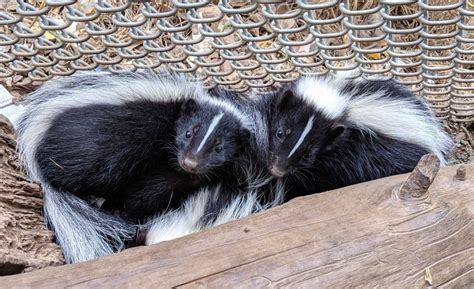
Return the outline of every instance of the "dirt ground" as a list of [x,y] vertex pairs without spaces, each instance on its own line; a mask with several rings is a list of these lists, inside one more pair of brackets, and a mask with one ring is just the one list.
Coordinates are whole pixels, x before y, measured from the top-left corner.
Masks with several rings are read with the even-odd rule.
[[449,125],[449,129],[453,137],[454,143],[455,143],[453,157],[453,163],[470,163],[474,162],[474,155],[473,151],[474,143],[474,124],[453,123]]

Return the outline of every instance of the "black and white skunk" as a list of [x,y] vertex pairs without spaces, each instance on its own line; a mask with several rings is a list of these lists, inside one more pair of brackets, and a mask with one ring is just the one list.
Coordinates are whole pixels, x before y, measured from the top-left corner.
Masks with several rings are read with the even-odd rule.
[[[18,146],[20,155],[31,179],[42,184],[45,195],[45,219],[54,231],[68,262],[78,262],[109,254],[123,247],[124,240],[131,238],[135,231],[134,221],[167,209],[180,208],[181,204],[194,191],[217,180],[228,186],[234,186],[232,162],[248,136],[252,124],[231,102],[210,96],[198,82],[192,82],[174,74],[136,73],[117,74],[90,72],[50,82],[31,94],[27,99],[25,111],[19,122],[18,135]],[[93,207],[77,196],[83,197],[92,195],[106,199],[103,208],[120,209],[131,222]]]
[[215,185],[203,187],[189,197],[180,208],[159,214],[150,220],[141,228],[140,237],[134,245],[148,245],[172,239],[241,218],[283,203],[285,196],[286,190],[282,181],[271,176],[267,166],[268,151],[267,112],[262,113],[263,109],[263,102],[255,103],[248,96],[217,88],[209,92],[223,101],[229,101],[243,114],[248,121],[249,134],[244,146],[233,161],[233,165],[228,173],[231,177]]
[[374,80],[346,80],[341,78],[303,77],[276,93],[265,95],[262,101],[270,104],[271,111],[269,119],[269,168],[275,177],[284,178],[290,192],[288,198],[296,196],[324,191],[370,180],[411,171],[424,154],[433,153],[441,160],[441,164],[445,165],[452,146],[452,141],[442,128],[424,100],[415,96],[402,86],[392,81]]

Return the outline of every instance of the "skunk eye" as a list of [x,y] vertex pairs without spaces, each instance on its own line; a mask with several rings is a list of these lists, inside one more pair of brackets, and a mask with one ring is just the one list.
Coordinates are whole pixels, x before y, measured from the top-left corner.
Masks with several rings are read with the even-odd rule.
[[186,131],[185,137],[188,138],[192,137],[191,136],[191,131],[187,130],[189,131]]
[[276,135],[277,138],[281,140],[283,136],[283,130],[282,129],[278,129]]
[[223,148],[222,146],[216,146],[214,150],[217,154],[218,153],[222,152]]

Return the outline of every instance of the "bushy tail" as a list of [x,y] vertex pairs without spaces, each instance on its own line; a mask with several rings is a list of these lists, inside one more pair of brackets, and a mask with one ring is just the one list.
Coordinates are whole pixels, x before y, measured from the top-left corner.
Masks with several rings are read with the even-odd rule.
[[50,228],[54,231],[57,241],[63,250],[65,258],[68,263],[73,263],[90,260],[102,256],[109,255],[123,248],[125,240],[132,238],[135,233],[135,226],[119,218],[101,211],[97,208],[93,207],[85,201],[67,192],[59,192],[47,184],[43,184],[44,198],[44,212],[45,220]]
[[147,231],[145,242],[146,245],[156,244],[160,242],[174,239],[209,228],[242,218],[282,204],[284,199],[285,189],[283,182],[278,181],[273,184],[261,183],[261,186],[268,185],[271,193],[265,197],[261,195],[258,185],[251,185],[245,190],[239,193],[232,194],[219,184],[215,186],[202,188],[196,192],[185,201],[181,207],[175,210],[158,215],[151,219],[143,228]]
[[[252,192],[247,192],[233,196],[228,200],[223,195],[222,186],[219,184],[215,186],[202,188],[196,192],[185,201],[181,207],[175,210],[158,215],[153,218],[144,226],[147,231],[145,244],[149,245],[165,241],[174,239],[231,221],[239,219],[262,210],[262,206],[259,202],[256,193]],[[224,202],[222,198],[226,199]]]

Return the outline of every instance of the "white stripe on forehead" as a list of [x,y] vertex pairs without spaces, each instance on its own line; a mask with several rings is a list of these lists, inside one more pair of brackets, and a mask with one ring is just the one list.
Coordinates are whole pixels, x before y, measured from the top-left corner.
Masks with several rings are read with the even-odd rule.
[[230,114],[236,118],[241,124],[244,128],[251,129],[253,126],[252,122],[249,119],[248,115],[247,115],[228,100],[220,99],[213,97],[206,97],[206,98],[202,100],[211,105],[218,108],[223,111]]
[[214,131],[222,117],[223,117],[224,113],[220,113],[213,118],[205,135],[200,144],[197,150],[198,153],[202,148],[213,131]]
[[301,135],[297,142],[291,151],[288,156],[288,158],[292,156],[295,152],[301,145],[313,126],[315,115],[312,115],[308,120],[308,121]]

